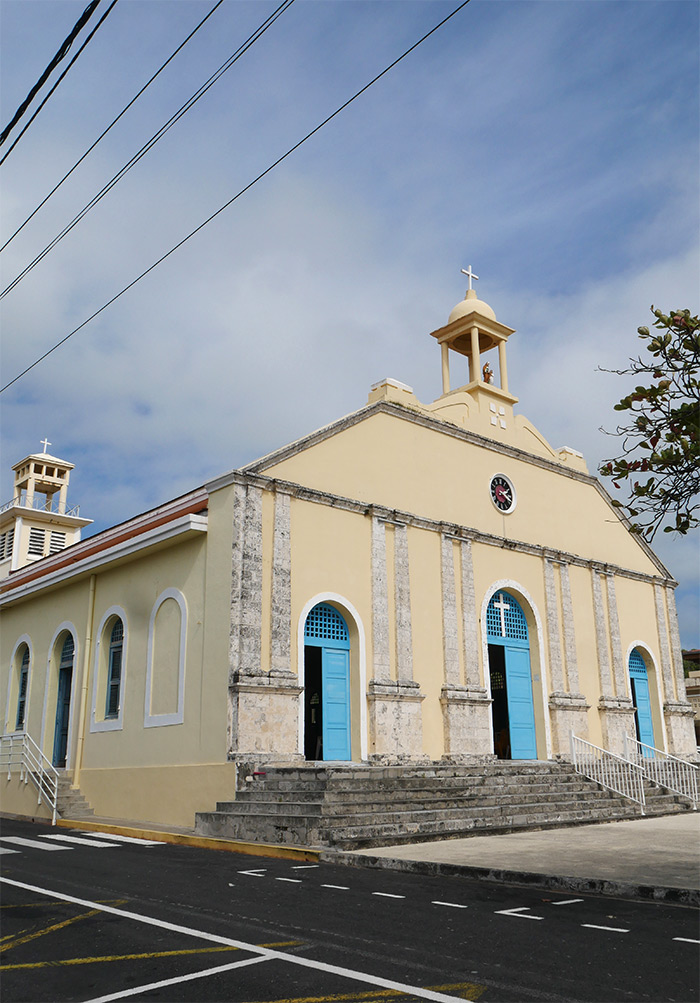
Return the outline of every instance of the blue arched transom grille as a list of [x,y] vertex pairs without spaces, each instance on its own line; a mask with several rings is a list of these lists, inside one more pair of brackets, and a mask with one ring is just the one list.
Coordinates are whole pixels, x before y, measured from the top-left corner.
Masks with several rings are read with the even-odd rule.
[[313,644],[328,647],[350,647],[348,630],[345,621],[339,612],[327,603],[320,603],[311,610],[306,619],[304,635],[306,644]]
[[498,641],[510,640],[528,643],[528,631],[526,619],[520,606],[513,596],[503,591],[498,591],[491,599],[488,605],[486,614],[487,632],[488,639]]
[[69,633],[66,637],[63,644],[61,653],[60,664],[62,667],[72,665],[74,654],[74,641],[73,636]]
[[636,676],[647,677],[647,670],[646,665],[642,656],[638,649],[633,649],[630,654],[629,659],[629,669],[631,675]]

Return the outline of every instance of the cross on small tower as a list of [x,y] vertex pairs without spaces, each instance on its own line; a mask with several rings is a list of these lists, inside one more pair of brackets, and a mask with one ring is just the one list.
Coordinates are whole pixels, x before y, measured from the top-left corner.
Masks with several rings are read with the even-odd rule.
[[472,272],[471,264],[466,271],[463,267],[460,272],[467,276],[469,280],[469,289],[472,290],[472,279],[477,280],[480,278]]
[[41,441],[44,448],[42,452],[47,453],[47,447],[53,443],[49,442],[47,438]]
[[506,637],[505,616],[505,611],[511,609],[510,605],[505,602],[502,592],[499,596],[499,602],[493,602],[494,609],[499,610],[501,623],[501,636]]

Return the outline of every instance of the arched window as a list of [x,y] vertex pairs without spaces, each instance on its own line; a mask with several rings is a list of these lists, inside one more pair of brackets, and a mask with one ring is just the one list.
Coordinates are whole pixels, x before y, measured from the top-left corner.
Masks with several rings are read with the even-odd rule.
[[25,643],[21,659],[19,674],[18,699],[15,730],[20,731],[24,729],[26,702],[29,667],[30,656],[28,647]]
[[117,618],[113,624],[110,635],[107,665],[107,680],[105,718],[117,718],[119,711],[123,651],[124,629],[121,619]]

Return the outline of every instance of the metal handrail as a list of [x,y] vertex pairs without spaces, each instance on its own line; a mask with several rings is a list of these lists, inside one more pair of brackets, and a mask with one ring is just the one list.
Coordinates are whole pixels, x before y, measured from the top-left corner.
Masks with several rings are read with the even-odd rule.
[[699,772],[698,767],[686,761],[673,756],[657,748],[641,742],[625,734],[624,739],[625,754],[628,759],[640,766],[647,778],[661,786],[691,800],[694,810],[696,810],[700,795]]
[[576,772],[593,780],[602,786],[640,805],[641,813],[645,813],[644,770],[638,765],[576,736],[571,731],[570,740],[572,763]]
[[27,508],[33,510],[48,512],[55,514],[60,514],[68,516],[79,516],[80,505],[75,505],[69,508],[65,504],[61,505],[60,499],[48,501],[40,496],[35,496],[31,503],[27,503],[26,498],[23,502],[19,497],[15,496],[13,499],[0,505],[0,513],[14,507]]
[[38,791],[38,805],[44,800],[52,812],[52,825],[56,824],[59,773],[34,740],[25,732],[20,733],[0,736],[0,769],[7,767],[7,778],[11,779],[13,769],[19,769],[20,782],[28,783],[30,779]]

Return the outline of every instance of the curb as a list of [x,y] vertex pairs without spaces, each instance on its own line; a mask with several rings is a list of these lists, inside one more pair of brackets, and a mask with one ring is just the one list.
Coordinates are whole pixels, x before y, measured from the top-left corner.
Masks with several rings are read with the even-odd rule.
[[434,876],[459,877],[486,882],[520,885],[551,890],[570,891],[612,897],[662,902],[687,906],[700,906],[700,889],[688,889],[679,887],[637,884],[609,879],[605,879],[550,875],[541,873],[429,861],[410,860],[367,855],[345,851],[323,850],[319,856],[319,861],[344,866],[383,869]]
[[286,859],[297,859],[307,861],[318,861],[321,851],[303,847],[266,844],[229,840],[191,834],[97,822],[84,819],[74,820],[62,818],[57,820],[57,827],[87,831],[97,831],[107,834],[121,835],[137,838],[153,840],[173,844],[257,856]]

